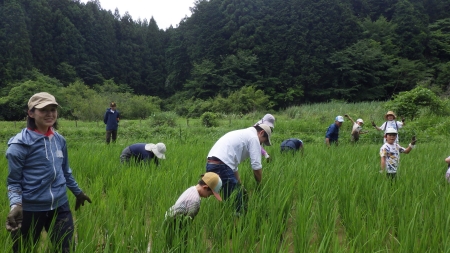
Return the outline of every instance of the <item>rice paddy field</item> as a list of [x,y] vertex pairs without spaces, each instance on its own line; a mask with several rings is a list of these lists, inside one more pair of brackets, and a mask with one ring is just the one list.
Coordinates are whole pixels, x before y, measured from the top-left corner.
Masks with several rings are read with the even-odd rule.
[[[289,108],[282,112],[273,112],[276,122],[272,140],[273,146],[265,147],[272,158],[270,162],[263,161],[263,183],[257,187],[248,161],[243,162],[239,168],[244,186],[249,192],[248,212],[244,216],[235,217],[233,203],[229,201],[220,202],[213,198],[203,199],[200,211],[189,229],[188,252],[431,252],[450,252],[450,204],[449,185],[444,177],[447,167],[444,159],[450,155],[450,145],[444,123],[447,119],[427,115],[410,122],[400,132],[400,144],[406,147],[413,134],[419,138],[416,147],[408,154],[402,154],[397,181],[393,181],[380,174],[379,150],[382,144],[382,134],[370,126],[370,119],[381,125],[385,111],[379,103],[355,104],[339,104],[333,103]],[[186,188],[196,184],[201,174],[205,172],[206,156],[216,140],[229,131],[251,126],[266,113],[262,112],[240,117],[228,115],[220,118],[219,127],[204,128],[198,119],[177,119],[177,127],[150,128],[151,119],[139,121],[122,120],[117,143],[106,145],[104,141],[104,126],[102,122],[79,122],[60,120],[59,132],[65,136],[69,147],[69,160],[75,178],[82,189],[93,200],[74,212],[75,198],[69,190],[68,194],[75,222],[76,252],[178,252],[176,248],[166,249],[162,228],[165,212]],[[138,142],[154,143],[163,142],[167,145],[166,159],[157,166],[150,164],[120,165],[119,155],[126,146]],[[355,119],[362,117],[366,122],[365,129],[371,132],[361,136],[360,142],[354,145],[350,141],[351,122],[346,121],[341,129],[339,146],[327,148],[324,143],[325,131],[337,115],[346,113]],[[281,140],[292,137],[303,139],[305,147],[304,156],[279,153]],[[0,122],[1,153],[5,152],[7,140],[24,126],[24,122]],[[3,180],[0,218],[6,219],[9,209],[6,185],[7,160],[0,156],[0,176]],[[5,228],[0,233],[0,252],[11,252],[12,242]],[[35,252],[49,252],[49,242],[44,232]]]

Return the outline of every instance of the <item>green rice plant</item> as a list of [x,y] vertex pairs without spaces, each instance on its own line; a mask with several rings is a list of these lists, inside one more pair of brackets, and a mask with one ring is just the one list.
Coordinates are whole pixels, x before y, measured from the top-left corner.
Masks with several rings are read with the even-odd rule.
[[[449,183],[444,178],[447,167],[443,159],[449,155],[450,145],[446,140],[445,126],[446,118],[428,117],[434,126],[425,127],[426,119],[420,117],[407,125],[400,133],[400,142],[404,147],[412,134],[418,135],[418,143],[410,154],[402,154],[397,178],[394,182],[381,173],[379,151],[382,144],[382,133],[374,130],[355,145],[349,144],[349,122],[344,122],[339,146],[327,148],[323,142],[326,128],[338,113],[347,112],[354,118],[360,115],[365,119],[374,113],[380,123],[385,112],[377,107],[382,103],[350,104],[337,104],[300,107],[302,117],[290,119],[285,112],[274,113],[276,121],[272,138],[273,146],[265,147],[272,158],[270,163],[263,161],[263,183],[257,187],[248,160],[238,166],[243,183],[249,193],[248,212],[244,215],[235,217],[233,201],[220,202],[212,198],[202,200],[200,212],[193,221],[189,229],[188,252],[410,252],[446,252],[449,247],[450,216],[447,211],[450,207]],[[80,186],[94,201],[74,211],[76,252],[167,252],[162,227],[166,210],[173,205],[182,192],[197,182],[201,174],[205,172],[206,157],[214,142],[228,131],[252,126],[262,115],[256,114],[245,117],[220,117],[218,127],[204,128],[199,119],[176,118],[176,127],[149,128],[151,120],[121,121],[117,143],[104,144],[104,126],[102,122],[79,122],[60,120],[60,130],[66,138],[69,149],[69,159],[73,174]],[[153,163],[145,164],[120,164],[119,157],[122,150],[129,145],[138,142],[164,142],[167,147],[166,159],[157,166]],[[290,136],[304,140],[305,153],[280,153],[279,143]],[[4,143],[24,126],[10,122],[0,122]],[[11,252],[12,240],[4,228],[0,232],[1,252]],[[2,188],[4,199],[0,214],[4,219],[9,211],[6,186]],[[5,179],[8,173],[6,159],[3,155],[0,159],[0,177]],[[46,252],[50,242],[44,233],[36,252]],[[68,191],[69,202],[73,210],[75,197]],[[4,152],[8,146],[4,145],[0,150]]]

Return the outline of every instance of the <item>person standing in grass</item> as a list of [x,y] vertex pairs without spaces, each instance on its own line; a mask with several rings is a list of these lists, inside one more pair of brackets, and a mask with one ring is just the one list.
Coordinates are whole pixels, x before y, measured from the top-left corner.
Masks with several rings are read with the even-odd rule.
[[[389,111],[385,114],[385,118],[387,121],[383,123],[380,127],[377,127],[374,121],[372,121],[372,126],[379,131],[384,131],[386,137],[386,131],[388,128],[392,128],[396,130],[398,132],[399,129],[405,126],[405,120],[403,117],[401,123],[400,121],[396,121],[396,116],[394,112],[393,111]],[[399,141],[398,134],[397,135],[397,139],[395,141],[398,145]],[[386,138],[384,138],[384,143],[386,143]]]
[[356,122],[347,114],[343,115],[350,120],[353,124],[351,135],[351,142],[354,143],[358,142],[361,134],[364,134],[369,132],[367,131],[362,131],[363,126],[364,122],[361,118],[357,119]]
[[66,140],[56,132],[57,126],[57,103],[54,96],[44,91],[33,95],[29,100],[28,105],[27,127],[9,140],[6,155],[8,162],[8,168],[7,185],[10,209],[6,222],[6,229],[11,232],[14,243],[13,252],[31,252],[33,247],[37,245],[41,232],[45,228],[54,247],[56,252],[72,252],[74,248],[73,240],[74,225],[66,191],[66,186],[76,197],[75,211],[87,201],[91,203],[90,198],[80,189],[72,174],[69,164]]
[[120,114],[118,110],[115,110],[117,106],[115,102],[111,102],[110,104],[110,108],[106,109],[106,111],[104,115],[104,122],[106,125],[106,143],[109,144],[112,137],[112,141],[115,142],[117,138],[118,125],[120,118]]
[[450,183],[450,156],[446,158],[445,161],[447,163],[448,167],[445,177],[448,182]]
[[[260,124],[264,124],[270,126],[272,133],[274,128],[275,117],[271,114],[266,114],[262,119],[254,124],[255,126]],[[270,156],[267,152],[263,147],[261,144],[261,155],[265,157],[267,162],[271,161],[270,160]]]
[[341,128],[343,121],[344,123],[344,119],[342,116],[338,116],[335,118],[335,122],[328,127],[325,138],[325,142],[328,148],[329,147],[334,143],[337,147],[338,143],[339,133],[340,126]]
[[159,159],[165,159],[166,147],[164,143],[159,143],[155,144],[151,143],[148,144],[144,143],[137,143],[129,146],[124,149],[120,155],[120,159],[121,163],[129,162],[132,158],[136,162],[147,162],[153,159],[155,164],[158,165],[159,163]]
[[222,136],[214,145],[209,152],[207,157],[206,172],[216,172],[220,177],[223,183],[223,199],[225,200],[229,198],[233,191],[239,188],[236,198],[236,216],[245,212],[244,199],[246,196],[246,192],[242,185],[241,179],[238,170],[238,165],[249,157],[255,180],[259,184],[262,180],[261,150],[260,146],[263,142],[267,147],[271,145],[270,139],[271,133],[271,129],[268,125],[260,124],[255,126],[229,132]]
[[386,143],[384,143],[380,149],[380,153],[381,161],[380,163],[381,167],[380,173],[386,172],[387,177],[394,179],[396,176],[399,165],[400,153],[408,154],[415,146],[416,141],[415,136],[413,136],[411,142],[408,146],[408,148],[401,147],[398,143],[395,142],[398,134],[396,129],[392,128],[388,128],[385,135]]
[[218,194],[222,186],[222,182],[219,176],[216,173],[208,172],[202,175],[196,186],[192,186],[183,192],[176,202],[165,214],[164,226],[166,238],[166,244],[169,250],[173,248],[174,239],[178,238],[183,241],[180,251],[184,252],[188,252],[186,248],[187,244],[189,226],[192,221],[199,212],[201,202],[201,198],[207,198],[213,194],[217,200],[222,201],[222,197]]
[[295,138],[290,138],[283,141],[282,142],[280,146],[281,152],[281,153],[288,152],[293,152],[301,150],[300,151],[302,156],[303,156],[304,150],[303,141],[299,139]]

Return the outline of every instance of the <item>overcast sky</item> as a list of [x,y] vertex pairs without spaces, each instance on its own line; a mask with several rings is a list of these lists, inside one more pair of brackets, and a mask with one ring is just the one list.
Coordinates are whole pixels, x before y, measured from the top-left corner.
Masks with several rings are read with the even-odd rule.
[[[124,15],[127,10],[134,20],[141,18],[141,20],[147,19],[148,21],[153,16],[157,24],[160,29],[166,29],[172,24],[173,28],[179,24],[180,20],[187,16],[191,15],[189,8],[194,6],[194,0],[100,0],[100,2],[102,9],[111,10],[112,14],[117,7],[121,16]],[[84,3],[88,2],[90,0],[80,0]]]

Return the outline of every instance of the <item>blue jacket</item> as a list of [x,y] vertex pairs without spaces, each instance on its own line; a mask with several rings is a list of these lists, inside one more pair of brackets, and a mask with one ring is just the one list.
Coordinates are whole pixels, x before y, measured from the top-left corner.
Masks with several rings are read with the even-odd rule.
[[154,158],[155,158],[155,163],[158,164],[158,160],[152,151],[147,151],[145,148],[146,143],[137,143],[129,146],[129,148],[133,156],[135,157],[136,161],[149,161]]
[[7,179],[8,195],[11,205],[18,203],[22,203],[23,210],[28,211],[45,211],[52,210],[66,203],[68,199],[66,192],[66,186],[76,195],[80,194],[81,190],[72,175],[72,172],[69,166],[66,142],[63,136],[55,132],[53,135],[47,136],[25,128],[19,133],[8,141],[8,147],[6,153],[6,157],[8,161],[8,174]]
[[120,116],[120,114],[118,110],[116,110],[113,112],[112,113],[111,108],[107,108],[104,117],[104,122],[106,125],[106,129],[107,131],[116,130],[118,129],[118,124]]
[[286,140],[285,140],[281,143],[280,147],[283,148],[287,147],[295,150],[299,150],[303,145],[303,141],[295,138],[291,138]]
[[325,138],[329,138],[330,143],[331,142],[334,142],[338,140],[339,136],[339,127],[335,124],[337,123],[334,123],[330,125],[326,133],[326,134]]

